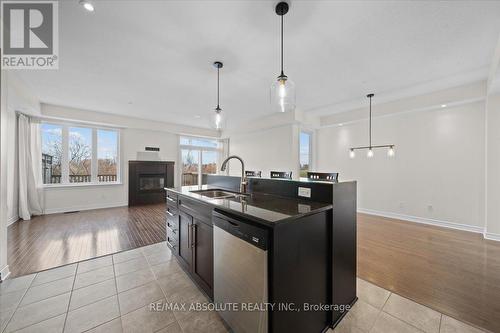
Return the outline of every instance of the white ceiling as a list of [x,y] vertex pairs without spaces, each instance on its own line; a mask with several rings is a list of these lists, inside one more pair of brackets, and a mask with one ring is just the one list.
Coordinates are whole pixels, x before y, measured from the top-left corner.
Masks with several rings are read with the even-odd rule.
[[[215,59],[225,62],[221,74],[221,105],[228,117],[230,127],[270,113],[269,88],[279,70],[279,20],[274,11],[275,1],[145,1],[95,0],[95,13],[86,12],[75,0],[60,1],[60,68],[56,71],[22,71],[19,75],[37,91],[42,102],[149,119],[208,127],[208,118],[215,105],[216,72],[211,64]],[[298,109],[319,114],[337,112],[343,106],[362,101],[366,93],[375,92],[381,97],[397,96],[398,92],[410,94],[425,86],[458,85],[487,77],[500,29],[500,1],[454,1],[446,2],[414,1],[292,1],[290,11],[285,18],[285,71],[296,84]]]

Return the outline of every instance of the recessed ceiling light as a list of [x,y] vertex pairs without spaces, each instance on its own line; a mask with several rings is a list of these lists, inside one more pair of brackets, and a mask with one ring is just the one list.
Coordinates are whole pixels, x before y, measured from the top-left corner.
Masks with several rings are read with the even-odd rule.
[[79,3],[79,4],[83,6],[87,11],[92,12],[95,10],[94,6],[90,1],[86,0],[80,0]]
[[442,104],[441,107],[444,108],[448,105],[445,104]]
[[194,118],[198,119],[202,117],[200,115],[196,115],[195,114]]
[[339,123],[339,126],[343,126],[343,123]]

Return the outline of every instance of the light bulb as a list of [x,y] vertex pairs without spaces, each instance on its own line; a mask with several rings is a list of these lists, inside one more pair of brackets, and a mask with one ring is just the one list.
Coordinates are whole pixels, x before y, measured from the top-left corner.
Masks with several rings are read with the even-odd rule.
[[86,0],[81,0],[79,3],[88,11],[93,12],[95,9],[92,3]]
[[212,128],[216,129],[217,130],[222,130],[224,129],[226,124],[226,120],[224,114],[223,114],[221,109],[216,109],[214,113],[211,116],[210,124]]
[[286,97],[286,93],[285,80],[279,80],[279,97],[283,99]]
[[285,106],[286,89],[285,82],[287,81],[283,80],[279,80],[278,92],[279,98],[279,103],[281,113],[286,111]]
[[349,157],[352,159],[356,158],[355,157],[355,152],[352,148],[349,153]]
[[286,112],[295,110],[295,86],[293,82],[285,76],[284,78],[280,76],[274,83],[271,88],[271,95],[270,93],[272,107],[277,111],[282,112]]
[[395,153],[394,148],[391,146],[388,151],[387,154],[389,157],[394,157]]
[[370,148],[367,153],[367,157],[370,158],[372,158],[374,155],[373,150]]

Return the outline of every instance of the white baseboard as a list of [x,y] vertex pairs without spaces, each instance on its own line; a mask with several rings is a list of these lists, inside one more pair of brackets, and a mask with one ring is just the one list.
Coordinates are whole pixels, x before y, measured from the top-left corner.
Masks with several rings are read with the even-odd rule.
[[9,266],[7,264],[5,267],[0,270],[0,276],[2,281],[4,281],[10,274]]
[[120,207],[127,206],[128,206],[128,202],[117,202],[119,203],[98,204],[86,205],[78,206],[66,207],[62,207],[46,209],[44,210],[44,214],[52,214],[69,212],[80,211],[99,209]]
[[413,216],[390,212],[377,211],[377,210],[359,208],[357,212],[373,215],[402,220],[430,225],[472,232],[477,233],[484,233],[484,228],[482,227],[468,225],[462,224],[446,221]]
[[500,234],[492,233],[485,232],[483,235],[485,239],[497,241],[500,241]]
[[11,216],[7,221],[7,226],[9,226],[15,222],[19,220],[19,216],[17,215],[13,216]]

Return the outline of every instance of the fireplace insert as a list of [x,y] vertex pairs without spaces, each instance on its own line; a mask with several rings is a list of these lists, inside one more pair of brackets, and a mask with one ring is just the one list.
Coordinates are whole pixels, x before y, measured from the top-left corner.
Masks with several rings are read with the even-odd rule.
[[165,179],[164,175],[145,175],[143,174],[139,176],[139,191],[154,191],[163,190],[165,186]]
[[129,161],[129,206],[145,204],[161,203],[165,201],[165,194],[164,187],[174,187],[174,162],[156,161]]

